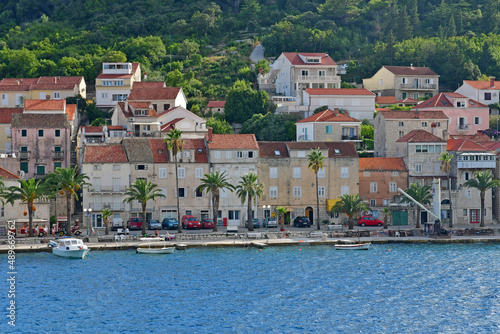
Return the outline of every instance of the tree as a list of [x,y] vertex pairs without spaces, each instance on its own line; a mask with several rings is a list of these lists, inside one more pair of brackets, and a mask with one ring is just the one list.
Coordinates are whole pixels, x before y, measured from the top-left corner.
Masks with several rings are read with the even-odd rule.
[[391,217],[391,214],[388,208],[384,208],[384,210],[382,211],[384,214],[384,229],[388,229],[388,219],[390,215]]
[[182,233],[181,225],[180,212],[179,196],[178,191],[179,191],[178,186],[178,161],[177,157],[178,153],[182,153],[183,145],[183,140],[181,140],[182,133],[183,132],[177,129],[173,129],[168,132],[164,141],[167,144],[168,148],[172,153],[171,157],[173,157],[175,165],[175,171],[176,189],[175,187],[177,206],[177,215],[179,224],[178,225],[178,233]]
[[14,201],[18,200],[22,203],[27,205],[27,213],[25,210],[24,214],[29,216],[28,217],[29,237],[33,237],[33,212],[36,211],[34,204],[35,201],[45,198],[49,195],[49,190],[46,186],[41,180],[37,180],[34,178],[26,180],[18,180],[20,186],[12,186],[6,189],[4,196],[7,202],[14,206]]
[[268,110],[270,103],[268,94],[264,91],[256,91],[251,88],[250,83],[243,80],[237,80],[227,94],[225,106],[225,112],[226,120],[230,123],[242,123],[249,119],[256,114],[265,114]]
[[105,235],[108,235],[109,233],[109,218],[112,214],[112,212],[108,209],[107,208],[103,210],[102,209],[101,213],[103,220],[104,218],[105,228]]
[[486,191],[495,187],[500,187],[500,182],[498,179],[494,179],[490,171],[484,172],[479,171],[474,173],[474,177],[466,181],[463,185],[469,188],[476,188],[480,193],[481,210],[480,219],[480,228],[485,226],[484,220],[485,204],[485,195]]
[[449,227],[452,228],[453,226],[453,210],[451,194],[451,181],[450,177],[451,167],[451,162],[453,158],[453,155],[447,152],[443,152],[445,153],[441,153],[441,155],[439,159],[441,163],[440,169],[446,173],[447,175],[447,182],[448,194],[450,210],[450,216]]
[[249,231],[253,231],[252,212],[252,203],[263,195],[264,188],[263,184],[259,182],[258,176],[255,172],[250,172],[250,173],[243,175],[236,189],[236,194],[241,200],[242,205],[247,199],[247,222]]
[[235,188],[233,185],[228,182],[227,177],[227,173],[218,171],[214,172],[213,171],[208,174],[205,174],[201,181],[201,185],[197,186],[197,191],[206,191],[211,193],[212,208],[213,212],[212,213],[214,224],[214,232],[218,232],[217,223],[217,215],[219,206],[220,190],[228,189],[232,192]]
[[147,204],[148,200],[154,200],[157,198],[164,198],[165,196],[161,191],[156,184],[154,184],[150,181],[143,179],[137,179],[127,190],[125,193],[126,198],[123,201],[127,203],[130,203],[136,200],[140,202],[141,206],[142,214],[142,234],[145,235],[146,233],[146,212]]
[[214,134],[232,134],[233,130],[230,124],[226,121],[222,119],[217,119],[213,117],[212,117],[207,120],[206,126],[212,128]]
[[342,21],[344,25],[359,15],[360,11],[358,7],[360,0],[327,0],[317,8],[318,13],[324,16],[329,19],[333,18]]
[[352,218],[356,216],[361,212],[370,210],[364,201],[360,198],[358,194],[352,195],[347,194],[340,196],[340,200],[332,207],[331,211],[334,213],[343,213],[347,215],[349,222],[349,228],[351,231],[354,227],[354,222]]
[[60,193],[60,195],[65,195],[66,199],[67,214],[66,231],[66,236],[71,236],[71,201],[74,197],[78,202],[78,197],[77,193],[82,187],[91,185],[85,181],[89,179],[89,178],[85,173],[79,174],[78,168],[76,166],[73,168],[69,167],[65,168],[58,167],[54,172],[49,174],[46,180],[51,187]]
[[323,163],[324,157],[322,153],[318,147],[316,150],[311,150],[311,153],[307,156],[308,160],[308,167],[315,173],[316,185],[316,189],[317,211],[316,220],[317,224],[317,230],[320,230],[319,206],[319,196],[318,173],[323,167]]
[[[404,191],[410,196],[417,202],[423,205],[431,204],[430,203],[432,199],[432,195],[430,191],[431,187],[430,185],[425,185],[419,184],[412,184]],[[421,214],[421,207],[416,204],[417,218],[416,228],[420,228]],[[410,199],[406,197],[403,197],[402,202],[413,203]]]
[[240,133],[253,133],[258,141],[292,141],[296,140],[296,127],[295,123],[301,118],[296,115],[276,114],[269,112],[264,115],[258,114],[253,115],[252,118],[243,123]]
[[[277,207],[276,210],[278,214],[278,220],[279,224],[283,227],[285,223],[285,216],[288,211],[289,211],[287,207]],[[283,217],[283,221],[282,223],[282,219]]]

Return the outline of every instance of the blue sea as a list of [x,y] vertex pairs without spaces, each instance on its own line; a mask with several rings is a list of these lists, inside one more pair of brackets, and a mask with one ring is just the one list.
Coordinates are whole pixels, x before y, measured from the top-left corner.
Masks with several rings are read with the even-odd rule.
[[[0,333],[500,333],[500,260],[500,245],[486,244],[398,244],[393,245],[376,245],[369,251],[340,251],[324,246],[294,246],[269,248],[261,250],[253,248],[190,249],[169,255],[152,255],[136,254],[134,250],[114,251],[95,251],[85,260],[59,258],[49,253],[16,254],[16,327],[8,326],[8,285],[5,278],[0,285],[0,304],[3,311],[0,326]],[[3,275],[7,279],[8,266],[6,255],[0,255]]]

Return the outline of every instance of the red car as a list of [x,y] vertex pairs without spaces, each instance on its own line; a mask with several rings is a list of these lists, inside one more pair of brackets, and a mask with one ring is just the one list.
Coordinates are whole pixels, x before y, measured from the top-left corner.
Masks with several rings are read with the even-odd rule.
[[371,216],[363,216],[359,218],[358,221],[357,225],[360,226],[383,226],[384,224],[384,222],[378,219]]
[[189,215],[184,215],[182,218],[181,223],[182,221],[182,228],[193,229],[199,229],[201,228],[201,224],[196,217]]
[[209,229],[214,228],[214,224],[213,219],[203,219],[201,222],[201,228],[205,229]]

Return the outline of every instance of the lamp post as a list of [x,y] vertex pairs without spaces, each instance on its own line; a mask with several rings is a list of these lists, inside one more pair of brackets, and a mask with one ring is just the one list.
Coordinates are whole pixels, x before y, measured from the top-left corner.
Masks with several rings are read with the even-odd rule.
[[92,209],[93,208],[84,208],[83,210],[87,218],[86,217],[87,231],[87,236],[89,236],[89,216],[91,215]]
[[[264,215],[264,222],[266,226],[266,232],[268,229],[268,222],[265,220],[268,218],[266,209],[267,207],[267,210],[270,210],[270,205],[263,205]],[[269,212],[269,218],[270,216],[270,211]]]

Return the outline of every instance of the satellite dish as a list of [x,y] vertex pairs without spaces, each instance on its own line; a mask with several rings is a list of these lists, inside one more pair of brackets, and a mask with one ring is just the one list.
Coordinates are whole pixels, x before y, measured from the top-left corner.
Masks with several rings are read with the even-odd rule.
[[149,109],[153,109],[155,107],[152,105],[153,104],[149,105]]

